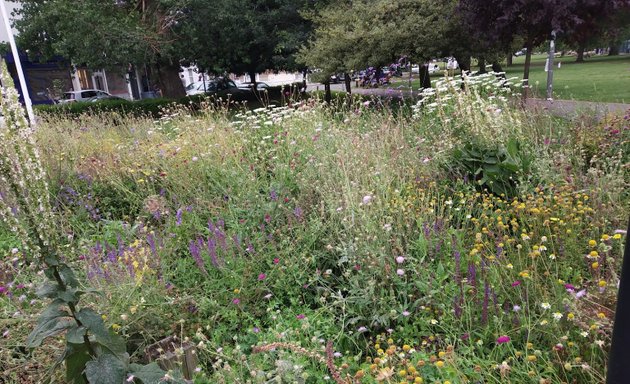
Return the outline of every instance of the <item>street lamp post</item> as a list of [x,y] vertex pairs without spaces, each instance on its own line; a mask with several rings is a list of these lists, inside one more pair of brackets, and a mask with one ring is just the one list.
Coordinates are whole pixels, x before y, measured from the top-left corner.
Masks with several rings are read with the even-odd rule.
[[2,19],[6,29],[15,63],[24,101],[31,126],[35,126],[35,119],[32,104],[26,83],[19,55],[13,34],[11,28],[7,10],[6,7],[5,0],[0,0],[0,10],[2,14]]
[[551,32],[551,37],[547,62],[546,68],[547,74],[547,87],[546,96],[547,100],[552,100],[553,80],[553,64],[555,53],[555,46],[556,32],[555,30]]

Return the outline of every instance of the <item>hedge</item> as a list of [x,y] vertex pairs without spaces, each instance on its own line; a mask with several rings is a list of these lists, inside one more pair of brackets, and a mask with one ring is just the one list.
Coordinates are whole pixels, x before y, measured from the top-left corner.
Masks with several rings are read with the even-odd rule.
[[237,103],[247,102],[249,104],[282,104],[290,96],[295,97],[305,97],[299,91],[302,86],[301,82],[285,86],[271,87],[262,92],[242,92],[230,95],[227,92],[207,95],[187,96],[179,99],[159,98],[136,101],[130,101],[122,99],[106,99],[95,102],[75,102],[63,104],[34,106],[38,113],[42,115],[80,115],[86,113],[116,112],[124,115],[161,117],[165,109],[173,107],[184,107],[194,111],[199,110],[203,103],[213,103],[218,106],[226,104],[228,99]]

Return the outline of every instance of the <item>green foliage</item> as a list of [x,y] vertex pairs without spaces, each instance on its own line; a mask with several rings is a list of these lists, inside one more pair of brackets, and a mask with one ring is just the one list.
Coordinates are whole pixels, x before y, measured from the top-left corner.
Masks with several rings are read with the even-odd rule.
[[[38,149],[32,137],[32,132],[27,122],[4,63],[1,68],[0,78],[2,86],[2,109],[7,118],[6,127],[0,127],[0,133],[4,146],[0,147],[0,163],[3,173],[3,191],[0,201],[0,213],[5,222],[14,228],[20,238],[24,249],[33,253],[32,262],[41,269],[49,280],[36,291],[43,299],[53,299],[40,315],[37,324],[26,340],[26,347],[31,348],[40,347],[45,339],[66,332],[67,347],[63,357],[66,363],[68,381],[96,383],[120,383],[127,378],[129,360],[124,339],[112,331],[104,322],[100,314],[87,307],[78,309],[80,293],[79,283],[73,271],[59,255],[60,232],[54,225],[55,217],[50,205],[47,178],[39,159]],[[30,192],[23,191],[24,180],[29,180]],[[36,200],[29,193],[40,193]]]
[[423,62],[438,55],[441,51],[446,37],[446,31],[452,21],[442,15],[452,13],[455,1],[439,2],[420,0],[392,1],[377,1],[333,2],[310,16],[315,26],[314,36],[309,45],[301,48],[299,61],[311,67],[321,69],[324,76],[340,72],[348,72],[373,66],[377,67],[392,63],[402,56],[406,56],[418,62]]
[[452,154],[455,167],[459,169],[463,174],[476,182],[481,189],[487,189],[498,195],[513,196],[518,192],[516,187],[519,179],[528,176],[531,171],[532,159],[525,153],[516,139],[510,139],[505,145],[501,145],[497,148],[486,148],[478,147],[473,143],[469,143],[460,148],[456,148]]
[[264,91],[258,92],[239,91],[234,94],[227,92],[219,94],[198,95],[175,99],[159,98],[136,101],[120,100],[103,100],[96,102],[77,102],[53,105],[37,105],[34,109],[43,115],[51,117],[68,116],[78,116],[84,114],[112,113],[111,117],[117,114],[121,119],[127,116],[159,118],[169,114],[169,110],[186,110],[193,112],[209,108],[221,108],[235,104],[240,106],[244,103],[279,104],[284,104],[292,99],[298,99],[303,96],[300,91],[303,85],[299,82],[289,85],[270,87]]

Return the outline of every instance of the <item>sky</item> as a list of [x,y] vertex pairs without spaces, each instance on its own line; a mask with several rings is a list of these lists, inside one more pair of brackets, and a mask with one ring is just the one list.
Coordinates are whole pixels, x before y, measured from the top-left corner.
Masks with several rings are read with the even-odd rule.
[[[4,22],[0,16],[0,42],[8,42],[8,37],[6,29]],[[9,17],[11,18],[11,13],[17,6],[17,4],[12,2],[6,1],[7,12],[9,13]],[[13,30],[14,34],[16,33],[15,29],[14,31]]]

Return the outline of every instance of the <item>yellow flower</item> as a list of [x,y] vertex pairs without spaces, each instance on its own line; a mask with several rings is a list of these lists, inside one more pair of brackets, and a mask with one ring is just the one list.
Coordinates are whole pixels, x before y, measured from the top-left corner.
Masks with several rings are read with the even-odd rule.
[[621,239],[621,234],[615,234],[614,236],[613,234],[613,239],[617,240],[620,239]]
[[599,267],[599,263],[597,262],[593,262],[591,265],[593,269],[597,269]]
[[408,352],[411,348],[409,345],[405,344],[402,348],[404,352]]
[[399,376],[404,377],[408,376],[407,375],[407,371],[403,369],[404,370],[401,370],[398,372]]
[[609,239],[610,238],[609,235],[605,234],[603,234],[601,238],[602,241],[605,241]]
[[607,281],[601,280],[598,283],[599,287],[603,288],[606,287],[607,283],[605,282]]
[[438,357],[441,358],[443,358],[445,356],[445,352],[441,351],[438,353]]
[[572,313],[568,313],[567,315],[567,319],[569,320],[573,320],[575,317],[576,316]]
[[606,317],[606,315],[604,313],[600,312],[597,314],[598,318],[603,319],[607,318]]
[[419,384],[423,383],[423,379],[420,377],[416,377],[414,380],[414,382],[415,384]]
[[529,355],[528,354],[527,359],[529,362],[533,362],[537,360],[537,357],[534,355]]
[[590,247],[594,247],[598,244],[597,243],[596,241],[591,239],[588,243]]
[[597,257],[599,255],[597,251],[594,250],[590,252],[589,255],[591,257]]
[[442,361],[437,361],[435,364],[436,367],[438,368],[442,368],[444,366],[444,362]]

